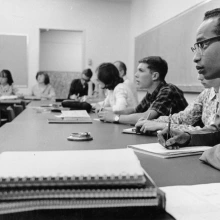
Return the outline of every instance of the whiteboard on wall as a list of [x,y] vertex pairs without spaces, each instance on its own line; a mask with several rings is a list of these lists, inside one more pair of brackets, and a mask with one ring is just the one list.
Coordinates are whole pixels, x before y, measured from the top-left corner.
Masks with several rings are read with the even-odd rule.
[[12,35],[0,34],[0,71],[3,69],[8,69],[12,74],[13,79],[14,81],[14,85],[23,87],[28,85],[27,61],[27,36],[17,35]]
[[40,71],[49,71],[72,72],[81,72],[82,70],[83,63],[84,39],[84,35],[83,31],[66,30],[44,29],[40,29]]
[[136,37],[135,42],[135,67],[137,67],[139,60],[145,57],[150,56],[160,56],[168,62],[168,73],[166,77],[166,81],[174,84],[180,87],[183,91],[188,92],[200,92],[203,88],[200,83],[197,79],[197,73],[193,59],[194,54],[192,53],[191,48],[196,40],[196,31],[203,19],[205,12],[216,8],[220,5],[218,0],[211,1],[206,1],[201,4],[199,4],[194,7],[158,26]]

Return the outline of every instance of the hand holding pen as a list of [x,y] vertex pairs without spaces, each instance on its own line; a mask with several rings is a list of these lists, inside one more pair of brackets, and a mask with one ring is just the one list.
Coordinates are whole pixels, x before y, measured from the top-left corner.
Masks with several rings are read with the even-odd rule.
[[178,149],[179,147],[174,141],[174,145],[169,145],[171,139],[172,140],[173,135],[172,137],[173,132],[171,132],[171,128],[172,114],[171,116],[172,110],[172,106],[170,109],[168,120],[168,124],[167,128],[163,129],[163,131],[159,132],[158,133],[158,137],[159,143],[163,145],[165,148],[172,149]]
[[143,118],[143,117],[139,119],[135,126],[136,132],[137,133],[146,133],[146,131],[144,127],[143,126],[148,119],[149,121],[151,114],[151,112],[149,112],[148,116],[145,118]]
[[[170,113],[169,117],[168,126],[160,132],[158,132],[157,137],[158,135],[158,140],[160,144],[168,149],[177,149],[180,147],[187,146],[190,141],[191,137],[189,133],[180,131],[176,129],[171,129],[171,123],[172,117]],[[171,114],[171,111],[170,112]]]

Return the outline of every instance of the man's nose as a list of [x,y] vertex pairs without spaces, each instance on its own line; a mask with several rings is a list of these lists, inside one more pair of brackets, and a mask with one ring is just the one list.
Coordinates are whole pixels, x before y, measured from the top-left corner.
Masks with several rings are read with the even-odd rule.
[[197,63],[201,60],[201,55],[202,57],[201,52],[195,52],[193,59],[194,62]]

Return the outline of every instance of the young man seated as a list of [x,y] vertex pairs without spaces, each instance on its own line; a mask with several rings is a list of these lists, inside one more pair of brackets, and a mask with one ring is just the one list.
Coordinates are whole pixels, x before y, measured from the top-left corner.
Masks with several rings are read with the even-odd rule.
[[128,108],[122,111],[118,111],[115,115],[112,111],[102,111],[98,113],[99,118],[103,121],[119,123],[128,124],[134,125],[139,119],[143,117],[149,119],[154,119],[160,116],[165,115],[176,113],[182,110],[187,106],[187,102],[184,97],[183,93],[179,88],[174,85],[166,83],[165,78],[168,70],[168,66],[165,60],[158,56],[150,56],[140,60],[135,77],[137,85],[139,88],[148,90],[146,94],[142,101],[134,108]]
[[[85,69],[81,74],[81,78],[79,79],[74,79],[71,84],[68,96],[68,99],[74,99],[76,100],[81,97],[89,95],[88,94],[88,82],[90,82],[90,80],[93,74],[91,70],[92,69]],[[92,86],[93,86],[92,90],[93,88],[93,91],[95,86],[93,82]]]

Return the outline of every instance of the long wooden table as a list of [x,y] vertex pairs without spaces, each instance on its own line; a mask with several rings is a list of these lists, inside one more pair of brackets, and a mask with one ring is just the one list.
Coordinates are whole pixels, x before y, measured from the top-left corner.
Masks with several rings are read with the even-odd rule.
[[[7,151],[43,151],[76,150],[106,149],[125,148],[131,144],[135,144],[152,143],[157,141],[157,137],[149,137],[140,135],[122,134],[122,130],[130,126],[99,122],[94,120],[92,124],[48,124],[47,119],[50,116],[55,113],[46,112],[40,113],[32,107],[36,106],[40,106],[43,102],[32,102],[19,116],[15,118],[13,122],[7,124],[0,128],[0,138],[1,142],[0,147],[0,152]],[[153,179],[157,186],[188,185],[220,182],[220,178],[219,171],[199,161],[199,156],[192,156],[169,159],[164,159],[155,157],[148,155],[137,153],[143,167]],[[100,219],[104,216],[98,216],[94,213],[89,213],[87,217],[87,211],[85,211],[78,216],[73,210],[63,210],[51,211],[38,211],[4,215],[0,217],[0,219],[58,219],[72,219],[73,215],[77,219]],[[91,132],[93,139],[92,141],[82,142],[68,141],[67,138],[72,132],[85,132],[83,131]],[[149,216],[149,219],[172,219],[167,213]],[[96,114],[91,114],[91,118],[96,118]],[[55,213],[58,217],[54,217]]]

